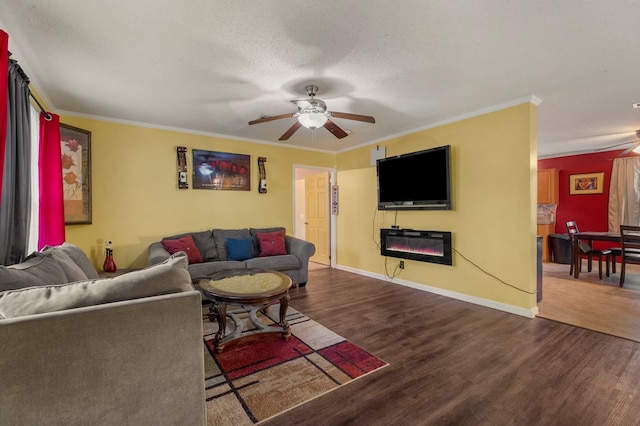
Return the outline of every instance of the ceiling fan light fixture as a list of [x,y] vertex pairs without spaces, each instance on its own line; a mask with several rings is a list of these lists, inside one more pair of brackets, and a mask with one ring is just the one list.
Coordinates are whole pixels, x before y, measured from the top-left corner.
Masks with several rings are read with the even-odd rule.
[[326,114],[322,112],[303,112],[298,115],[298,120],[305,128],[312,129],[316,129],[322,127],[327,122],[328,118]]
[[[352,120],[370,123],[375,123],[374,117],[350,113],[331,111],[327,111],[327,106],[325,102],[315,98],[318,87],[310,85],[306,87],[307,93],[310,99],[295,99],[290,101],[297,107],[298,111],[290,114],[282,114],[274,116],[266,116],[247,122],[250,125],[267,122],[280,119],[296,117],[297,121],[277,140],[282,141],[286,141],[301,127],[313,130],[323,127],[335,137],[341,139],[349,135],[352,132],[343,130],[341,127],[329,119],[331,117],[342,119]],[[315,132],[313,132],[313,138],[315,138]]]

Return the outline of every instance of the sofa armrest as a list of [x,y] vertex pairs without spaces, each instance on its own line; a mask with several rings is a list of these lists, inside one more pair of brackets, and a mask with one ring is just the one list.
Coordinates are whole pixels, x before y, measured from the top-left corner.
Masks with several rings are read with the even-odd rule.
[[0,321],[0,340],[3,346],[0,361],[0,406],[2,410],[1,424],[126,424],[159,424],[204,425],[205,421],[204,365],[202,339],[202,312],[200,292],[191,290],[183,292],[28,316]]
[[147,263],[149,267],[150,266],[156,264],[161,263],[170,257],[171,255],[163,246],[160,242],[154,242],[149,246],[148,253],[148,259]]
[[291,236],[285,235],[285,243],[288,254],[296,256],[300,261],[300,268],[294,271],[285,271],[286,274],[290,276],[294,285],[301,287],[306,286],[308,278],[308,269],[309,259],[315,252],[315,247],[313,243]]
[[315,252],[315,247],[313,243],[294,237],[287,235],[285,237],[285,243],[288,254],[294,255],[300,259],[302,263],[307,263],[309,259]]

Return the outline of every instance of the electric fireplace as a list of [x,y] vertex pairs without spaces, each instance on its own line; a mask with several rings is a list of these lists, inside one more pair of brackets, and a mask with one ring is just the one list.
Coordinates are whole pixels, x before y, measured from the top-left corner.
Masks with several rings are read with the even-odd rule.
[[452,255],[451,232],[415,230],[407,229],[381,229],[381,255],[386,256],[448,265],[452,265]]

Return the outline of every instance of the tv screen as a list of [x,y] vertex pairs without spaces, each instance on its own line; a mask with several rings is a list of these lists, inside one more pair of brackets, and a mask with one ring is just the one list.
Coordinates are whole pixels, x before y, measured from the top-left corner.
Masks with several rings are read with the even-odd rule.
[[400,155],[377,160],[378,210],[418,209],[428,209],[447,210],[451,209],[450,166],[450,145]]

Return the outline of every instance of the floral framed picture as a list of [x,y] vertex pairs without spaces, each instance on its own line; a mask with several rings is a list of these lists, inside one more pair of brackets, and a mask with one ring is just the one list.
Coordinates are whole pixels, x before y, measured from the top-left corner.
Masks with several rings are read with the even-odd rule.
[[604,192],[604,172],[595,172],[597,173],[574,174],[569,176],[569,191],[570,195],[600,194]]
[[91,132],[65,124],[60,123],[60,135],[62,170],[64,208],[65,224],[92,224],[91,174]]

